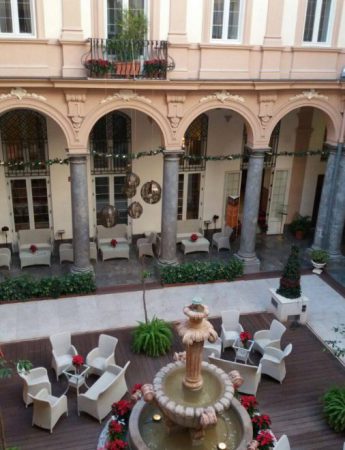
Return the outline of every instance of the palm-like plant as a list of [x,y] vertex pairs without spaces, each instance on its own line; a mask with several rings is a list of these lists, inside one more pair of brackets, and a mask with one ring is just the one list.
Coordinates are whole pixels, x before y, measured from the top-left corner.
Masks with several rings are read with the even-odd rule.
[[158,357],[167,353],[170,349],[172,344],[173,334],[170,325],[163,320],[155,317],[150,321],[146,322],[139,322],[139,326],[133,331],[133,351],[137,353],[142,353],[152,357]]
[[341,432],[345,430],[345,388],[332,387],[323,397],[324,408],[324,412],[326,416],[327,421],[331,427],[337,432]]

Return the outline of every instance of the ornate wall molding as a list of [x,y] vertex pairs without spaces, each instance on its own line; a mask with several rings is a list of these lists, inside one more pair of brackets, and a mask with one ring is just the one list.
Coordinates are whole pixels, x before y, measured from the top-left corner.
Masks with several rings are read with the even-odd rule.
[[273,109],[275,104],[277,100],[277,95],[273,94],[269,95],[261,94],[259,96],[259,115],[258,113],[261,123],[262,127],[265,128],[271,119],[273,115]]
[[123,101],[128,102],[134,100],[150,104],[153,102],[148,98],[144,96],[140,95],[139,95],[135,92],[131,90],[120,90],[120,91],[110,96],[109,96],[99,102],[102,104],[113,101]]
[[176,134],[176,130],[178,127],[184,114],[184,105],[186,98],[186,96],[180,95],[181,96],[171,95],[167,95],[166,98],[168,106],[168,111],[167,116],[170,122],[170,124],[172,128],[173,133]]
[[315,89],[311,89],[307,91],[303,91],[301,94],[297,94],[289,98],[290,102],[291,101],[302,99],[306,99],[308,100],[317,99],[328,100],[328,96],[321,94],[319,94]]
[[78,139],[78,135],[80,128],[85,116],[84,106],[86,99],[86,94],[65,94],[66,101],[68,105],[68,111],[67,116],[70,118],[77,141]]
[[237,95],[231,94],[227,91],[223,90],[224,91],[219,91],[207,96],[203,97],[200,99],[200,103],[217,100],[222,103],[224,103],[228,101],[234,101],[242,103],[246,102],[245,101],[244,97]]
[[9,94],[1,94],[0,96],[0,100],[10,99],[11,98],[15,98],[19,100],[20,101],[24,98],[29,98],[38,100],[42,101],[46,101],[47,100],[44,96],[36,94],[37,93],[29,93],[24,89],[19,87],[17,88],[12,88]]

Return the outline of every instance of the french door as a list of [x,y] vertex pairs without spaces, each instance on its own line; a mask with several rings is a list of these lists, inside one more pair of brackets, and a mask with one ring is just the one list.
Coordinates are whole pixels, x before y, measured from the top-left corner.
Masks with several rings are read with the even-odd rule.
[[15,231],[27,229],[31,229],[50,228],[50,196],[48,192],[48,188],[49,180],[45,177],[41,177],[37,178],[21,178],[9,179],[8,183],[10,194],[10,198],[12,206],[12,216],[14,228]]
[[180,173],[178,180],[178,220],[184,220],[197,219],[202,216],[203,195],[204,185],[204,173]]
[[128,200],[126,196],[123,192],[125,185],[125,176],[120,176],[109,175],[105,176],[94,176],[94,193],[95,201],[96,221],[97,225],[101,224],[101,212],[102,208],[110,204],[116,207],[118,214],[117,219],[117,223],[128,224],[128,215],[127,211],[128,207]]
[[271,182],[272,187],[269,198],[269,204],[268,227],[267,234],[282,234],[284,230],[284,227],[286,219],[288,199],[289,175],[289,170],[279,170],[274,170],[273,178],[273,182]]

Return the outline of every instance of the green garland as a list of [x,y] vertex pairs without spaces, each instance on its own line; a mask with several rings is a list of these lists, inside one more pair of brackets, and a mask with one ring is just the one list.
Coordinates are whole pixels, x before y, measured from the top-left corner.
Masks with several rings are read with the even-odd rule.
[[[10,160],[8,161],[0,160],[0,166],[8,167],[15,170],[20,170],[26,168],[35,169],[37,170],[42,169],[46,166],[51,166],[55,164],[65,165],[69,164],[69,158],[55,158],[53,159],[49,159],[45,161],[35,161],[25,162],[21,160]],[[155,150],[145,151],[123,155],[119,154],[107,153],[92,151],[92,155],[98,157],[128,160],[128,161],[149,156],[155,156],[163,153],[165,148],[161,147]],[[236,154],[208,156],[181,155],[181,158],[189,161],[221,161],[242,159],[247,156],[242,153]],[[306,151],[295,152],[289,151],[284,151],[276,153],[275,156],[293,156],[300,157],[320,155],[324,157],[328,157],[329,151],[325,150],[308,150]],[[272,154],[268,150],[265,154],[272,156]]]

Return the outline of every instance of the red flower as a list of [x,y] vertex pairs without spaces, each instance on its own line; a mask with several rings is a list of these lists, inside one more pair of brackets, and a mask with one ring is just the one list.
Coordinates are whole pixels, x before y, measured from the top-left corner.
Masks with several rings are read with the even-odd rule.
[[132,389],[131,394],[134,394],[136,391],[141,390],[142,384],[138,383],[134,385]]
[[105,448],[107,449],[105,450],[120,450],[128,448],[128,446],[126,442],[125,442],[121,439],[114,439],[116,440],[107,443]]
[[118,416],[121,417],[125,416],[129,414],[133,406],[132,402],[125,400],[121,400],[112,404],[112,410],[113,414]]
[[83,356],[79,355],[75,355],[74,357],[73,355],[72,361],[73,365],[77,367],[79,367],[84,364],[84,360]]
[[250,333],[248,331],[244,331],[240,333],[240,339],[242,343],[246,346],[248,342],[251,338],[252,337]]
[[252,417],[258,405],[257,401],[255,396],[247,395],[243,395],[240,400],[243,407],[247,410],[248,414]]
[[273,448],[274,442],[274,437],[270,430],[261,430],[256,438],[256,439],[259,443],[259,449],[262,450],[269,450]]
[[110,242],[110,243],[112,247],[116,247],[117,243],[117,240],[116,239],[112,239]]
[[37,246],[33,244],[31,244],[30,246],[30,250],[33,254],[34,253],[37,251]]
[[267,415],[266,415],[257,414],[252,417],[251,421],[252,421],[254,436],[255,439],[260,432],[260,431],[264,430],[269,429],[271,424],[271,420],[269,416]]
[[198,235],[196,233],[192,233],[194,234],[191,234],[190,239],[193,243],[194,242],[198,240]]

